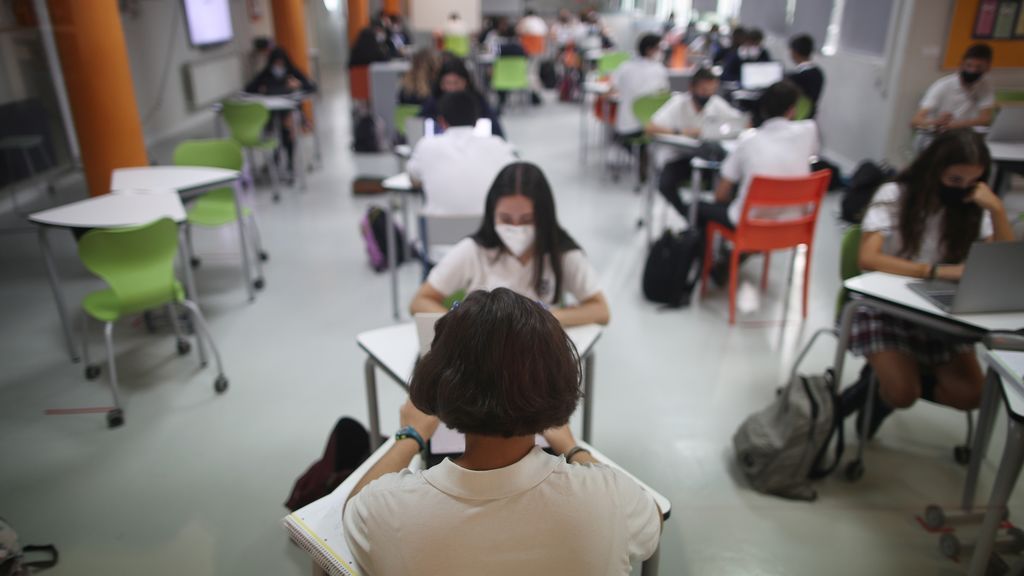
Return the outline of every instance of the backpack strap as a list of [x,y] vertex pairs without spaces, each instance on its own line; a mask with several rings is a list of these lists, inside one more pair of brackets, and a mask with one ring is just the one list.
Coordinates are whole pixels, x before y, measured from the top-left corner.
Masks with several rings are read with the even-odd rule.
[[[815,458],[808,476],[811,479],[819,479],[830,475],[838,466],[841,461],[845,447],[844,432],[844,419],[838,414],[839,401],[837,387],[832,369],[828,369],[825,374],[828,384],[829,395],[832,403],[832,429]],[[826,466],[824,462],[829,450],[828,450],[834,436],[836,440],[834,458],[832,462]]]
[[48,553],[49,559],[44,559],[29,561],[23,561],[22,566],[26,568],[32,568],[34,571],[48,569],[54,567],[58,562],[59,557],[57,549],[54,545],[25,545],[22,549],[24,557],[31,553]]

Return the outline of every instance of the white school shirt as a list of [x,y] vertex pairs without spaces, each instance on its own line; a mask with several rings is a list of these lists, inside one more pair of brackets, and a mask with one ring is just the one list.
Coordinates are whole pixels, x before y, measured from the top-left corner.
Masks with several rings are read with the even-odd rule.
[[739,222],[753,176],[764,176],[787,177],[804,176],[810,173],[810,157],[818,153],[817,127],[813,120],[791,121],[777,116],[766,121],[758,128],[744,132],[738,140],[736,149],[726,157],[721,166],[721,176],[739,184],[739,192],[728,208],[729,219],[734,225]]
[[611,74],[611,81],[619,94],[619,103],[617,108],[615,129],[618,134],[629,134],[644,130],[644,126],[638,121],[633,112],[633,104],[638,98],[669,89],[669,81],[667,69],[659,60],[650,58],[636,57],[622,64]]
[[548,32],[548,27],[545,21],[540,17],[536,15],[532,15],[523,17],[516,26],[517,34],[531,36],[545,36]]
[[435,215],[463,215],[483,213],[486,196],[495,178],[503,167],[516,161],[513,147],[501,138],[493,135],[480,136],[474,133],[474,126],[450,127],[438,136],[421,138],[416,145],[406,165],[406,169],[411,178],[422,182],[426,205],[423,212]]
[[993,107],[995,103],[995,95],[987,76],[980,79],[969,88],[965,88],[961,81],[958,72],[941,78],[932,84],[921,101],[920,108],[929,110],[933,116],[948,112],[957,120],[972,119],[977,117],[983,109]]
[[[490,291],[500,287],[507,288],[530,299],[551,303],[562,299],[554,299],[555,279],[550,262],[545,263],[540,292],[535,289],[533,280],[534,263],[532,259],[525,264],[502,248],[484,249],[471,238],[465,238],[457,243],[431,271],[426,282],[446,296],[464,289],[467,293],[477,290]],[[581,250],[566,251],[562,257],[562,291],[571,295],[580,303],[600,292],[600,282],[597,274]]]
[[[692,129],[702,130],[707,126],[716,123],[737,122],[743,119],[743,113],[729,104],[726,100],[717,95],[713,95],[701,110],[697,110],[690,92],[675,94],[651,117],[651,123],[663,128],[669,129],[677,133]],[[665,161],[683,152],[672,148],[660,146],[662,157],[658,161]]]
[[[879,232],[884,236],[883,253],[915,261],[935,264],[942,263],[942,245],[941,245],[944,209],[928,216],[918,252],[909,256],[902,254],[903,246],[902,239],[899,229],[902,190],[899,184],[891,182],[883,185],[877,190],[868,207],[861,224],[861,232]],[[990,213],[985,210],[982,219],[978,239],[982,240],[991,237],[994,232]]]
[[526,457],[508,467],[487,471],[469,471],[447,459],[427,471],[390,473],[370,483],[346,504],[343,516],[345,538],[362,572],[374,576],[394,576],[414,574],[513,576],[549,574],[563,576],[626,576],[631,573],[630,560],[647,560],[656,550],[660,535],[660,520],[654,498],[626,475],[603,464],[571,464],[536,447]]

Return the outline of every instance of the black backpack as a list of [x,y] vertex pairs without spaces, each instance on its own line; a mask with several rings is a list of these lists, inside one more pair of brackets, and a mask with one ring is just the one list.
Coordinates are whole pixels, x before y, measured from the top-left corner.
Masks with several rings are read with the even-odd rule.
[[[366,247],[371,266],[377,273],[388,269],[387,251],[391,236],[388,232],[387,217],[384,209],[378,206],[371,206],[360,222],[360,231]],[[396,264],[401,265],[405,260],[405,250],[406,244],[404,230],[396,223],[392,223],[398,243],[396,254]]]
[[852,224],[860,223],[875,193],[880,186],[895,177],[895,170],[884,163],[880,165],[869,161],[864,161],[857,168],[851,177],[841,202],[841,219]]
[[385,140],[383,124],[376,116],[371,113],[363,112],[358,112],[354,115],[353,124],[354,130],[352,147],[355,152],[380,152],[385,150]]
[[667,230],[651,247],[644,269],[643,280],[643,293],[648,300],[671,307],[682,307],[688,304],[698,275],[690,273],[701,262],[703,245],[700,235],[693,230],[682,233],[673,233]]
[[542,84],[545,89],[555,89],[558,84],[558,80],[554,61],[549,59],[541,62],[539,70],[539,77]]

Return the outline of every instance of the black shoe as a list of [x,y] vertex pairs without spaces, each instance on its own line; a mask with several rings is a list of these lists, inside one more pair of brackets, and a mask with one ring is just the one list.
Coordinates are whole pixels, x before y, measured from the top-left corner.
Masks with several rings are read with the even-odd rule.
[[[893,412],[893,408],[888,405],[882,400],[877,387],[876,387],[874,397],[870,400],[873,402],[872,409],[871,420],[868,426],[867,438],[870,439],[874,438],[882,422]],[[858,413],[856,424],[856,428],[858,435],[862,434],[864,423],[864,407]],[[867,365],[862,373],[862,378],[866,372],[869,378],[871,374],[870,369]],[[866,401],[863,406],[866,407]]]
[[870,377],[870,366],[865,365],[857,381],[848,387],[839,394],[839,406],[838,408],[840,417],[844,419],[862,409],[866,401]]
[[724,287],[728,285],[730,272],[730,254],[726,252],[718,259],[712,263],[710,274],[711,279],[718,287]]
[[532,105],[537,106],[541,105],[543,102],[539,94],[535,92],[531,92],[531,101]]

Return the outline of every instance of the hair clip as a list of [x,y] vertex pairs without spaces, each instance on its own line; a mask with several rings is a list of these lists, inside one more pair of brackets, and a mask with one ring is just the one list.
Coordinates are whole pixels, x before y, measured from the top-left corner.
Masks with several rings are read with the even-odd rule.
[[454,310],[458,309],[461,304],[461,300],[454,300],[450,308],[450,311],[454,311]]

